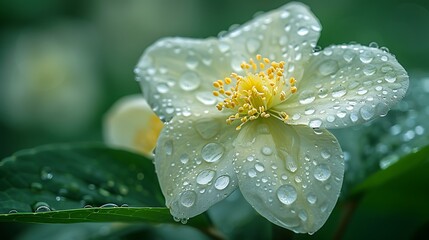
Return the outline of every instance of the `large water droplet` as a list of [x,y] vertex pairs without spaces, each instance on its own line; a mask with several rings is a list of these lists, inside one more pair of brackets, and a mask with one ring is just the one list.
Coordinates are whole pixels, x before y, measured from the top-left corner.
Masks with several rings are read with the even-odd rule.
[[319,66],[319,71],[322,76],[327,76],[335,73],[338,71],[339,67],[337,62],[333,60],[329,60],[322,62]]
[[309,127],[313,128],[317,128],[321,127],[322,123],[323,123],[321,119],[314,119],[310,120],[310,121],[308,125],[309,125]]
[[255,169],[259,172],[263,172],[265,168],[264,167],[261,163],[256,163],[255,165]]
[[187,91],[191,91],[196,89],[199,87],[201,80],[197,73],[189,71],[187,71],[180,77],[179,81],[179,85],[183,90]]
[[315,204],[317,200],[317,196],[311,193],[309,195],[308,193],[307,200],[310,204]]
[[257,176],[257,174],[256,170],[252,168],[252,170],[251,168],[248,172],[248,176],[252,178],[253,178]]
[[366,63],[367,64],[369,63],[373,60],[374,56],[372,52],[370,51],[365,51],[360,54],[359,59],[360,59],[362,63]]
[[277,196],[280,202],[284,204],[289,205],[296,201],[297,197],[297,193],[295,188],[291,185],[287,184],[280,186],[277,191]]
[[217,161],[223,156],[224,152],[224,147],[221,145],[217,143],[209,143],[205,145],[201,151],[201,155],[203,159],[207,162],[215,162]]
[[273,152],[273,151],[270,147],[264,146],[266,147],[262,147],[261,152],[262,154],[266,156],[270,156]]
[[194,191],[188,190],[183,192],[182,192],[180,196],[180,202],[183,206],[188,208],[193,206],[195,203],[197,196],[197,195]]
[[211,170],[204,170],[200,172],[197,177],[196,180],[198,184],[205,185],[212,181],[215,175],[215,171]]
[[225,175],[218,177],[216,180],[214,185],[216,189],[221,190],[225,189],[229,184],[230,182],[230,177],[226,175]]
[[305,90],[301,92],[299,96],[299,101],[300,103],[306,105],[304,104],[309,104],[313,102],[315,99],[315,95],[313,91],[307,90]]
[[313,174],[316,179],[320,181],[325,181],[331,176],[331,172],[329,166],[325,164],[318,164],[314,170]]
[[213,96],[211,92],[198,92],[196,95],[196,99],[203,104],[209,106],[211,106],[215,104],[217,100],[215,96]]
[[309,32],[308,28],[304,27],[302,27],[298,29],[297,34],[301,36],[304,36],[308,34]]
[[364,120],[368,120],[370,119],[374,116],[375,112],[374,108],[370,106],[366,105],[364,105],[360,108],[360,112],[359,110],[361,116]]
[[180,158],[180,162],[184,164],[188,163],[189,159],[189,156],[185,153],[181,155]]
[[339,98],[343,96],[347,93],[346,89],[342,86],[341,85],[336,87],[332,90],[332,97],[337,98]]
[[114,208],[118,207],[118,205],[113,203],[107,203],[102,205],[101,204],[100,208]]
[[51,211],[51,209],[49,205],[45,202],[37,202],[32,206],[35,213],[36,212],[46,212]]
[[187,57],[186,62],[186,66],[190,69],[194,69],[198,66],[198,62],[199,64],[197,57],[195,55],[191,55]]
[[169,90],[169,86],[165,83],[160,83],[156,86],[156,90],[160,93],[167,93]]
[[197,120],[194,124],[196,130],[203,139],[210,139],[217,135],[219,132],[221,127],[221,123],[215,119],[202,118],[202,119]]
[[260,41],[258,39],[254,38],[249,38],[246,43],[246,47],[248,51],[248,52],[252,54],[257,52],[259,49],[261,45]]
[[363,69],[364,74],[367,76],[372,76],[376,71],[377,70],[375,66],[371,65],[365,65]]

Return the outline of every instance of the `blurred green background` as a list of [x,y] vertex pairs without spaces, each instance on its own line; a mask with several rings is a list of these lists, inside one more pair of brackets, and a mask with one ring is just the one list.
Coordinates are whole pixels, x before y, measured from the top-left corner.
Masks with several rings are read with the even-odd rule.
[[[54,142],[102,141],[102,123],[104,114],[115,101],[123,96],[140,92],[139,84],[134,80],[133,70],[143,50],[161,37],[176,36],[203,38],[214,36],[236,24],[243,24],[258,12],[271,10],[289,2],[277,0],[264,1],[260,0],[211,1],[195,0],[95,0],[89,1],[79,0],[71,1],[49,0],[5,0],[0,2],[0,156],[4,158],[21,149]],[[408,1],[404,0],[305,0],[322,24],[323,28],[318,45],[323,48],[329,45],[354,42],[368,45],[374,42],[381,47],[387,47],[410,74],[412,86],[414,79],[425,79],[424,86],[429,92],[429,2],[425,0]]]

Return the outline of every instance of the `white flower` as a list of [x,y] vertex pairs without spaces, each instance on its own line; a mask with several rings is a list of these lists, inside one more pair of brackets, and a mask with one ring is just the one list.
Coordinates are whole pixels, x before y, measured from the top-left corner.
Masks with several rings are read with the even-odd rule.
[[121,98],[117,101],[107,113],[103,123],[103,129],[104,139],[107,144],[114,146],[123,147],[146,155],[151,156],[157,140],[163,125],[163,124],[151,109],[142,95],[132,95]]
[[318,52],[314,51],[321,27],[318,21],[304,4],[292,3],[259,16],[219,39],[212,38],[201,40],[174,38],[160,40],[146,50],[136,68],[137,78],[141,82],[146,98],[155,111],[166,123],[159,138],[155,156],[155,165],[162,190],[166,198],[166,204],[175,218],[188,218],[199,214],[227,196],[238,187],[246,199],[260,214],[277,225],[302,233],[313,233],[323,225],[334,207],[340,192],[344,170],[342,151],[335,137],[325,129],[355,125],[386,114],[390,107],[402,98],[408,86],[408,75],[392,55],[379,49],[358,45],[335,45]]

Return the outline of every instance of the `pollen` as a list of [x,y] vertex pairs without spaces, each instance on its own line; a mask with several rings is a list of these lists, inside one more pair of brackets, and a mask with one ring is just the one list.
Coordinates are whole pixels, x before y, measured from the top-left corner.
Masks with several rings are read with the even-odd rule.
[[232,124],[237,120],[239,124],[236,128],[238,131],[246,123],[261,118],[265,118],[274,117],[284,122],[288,120],[289,117],[285,111],[276,111],[275,106],[287,100],[289,96],[297,92],[296,79],[292,77],[287,79],[284,72],[285,62],[283,61],[279,62],[273,61],[258,54],[255,59],[250,58],[248,62],[243,62],[240,66],[245,73],[243,76],[234,72],[223,79],[213,82],[214,89],[213,94],[215,96],[224,99],[215,106],[220,111],[231,111],[231,115],[226,120],[226,124]]

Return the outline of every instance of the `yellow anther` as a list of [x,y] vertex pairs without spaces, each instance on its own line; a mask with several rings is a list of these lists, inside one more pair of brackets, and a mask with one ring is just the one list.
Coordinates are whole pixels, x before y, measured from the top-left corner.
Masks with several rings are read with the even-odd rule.
[[279,112],[273,109],[274,106],[286,100],[289,96],[297,91],[295,84],[296,80],[292,77],[287,80],[284,75],[284,69],[285,61],[278,62],[272,61],[268,58],[263,58],[259,53],[255,59],[250,58],[248,62],[243,62],[240,66],[245,71],[245,75],[241,76],[234,72],[222,80],[215,81],[213,85],[216,89],[213,93],[214,96],[223,98],[224,99],[215,106],[220,111],[227,109],[234,111],[226,120],[226,124],[232,124],[239,120],[236,129],[240,130],[245,123],[261,118],[268,118],[272,116],[284,122],[288,119],[288,115],[284,112]]

